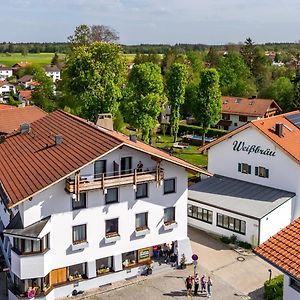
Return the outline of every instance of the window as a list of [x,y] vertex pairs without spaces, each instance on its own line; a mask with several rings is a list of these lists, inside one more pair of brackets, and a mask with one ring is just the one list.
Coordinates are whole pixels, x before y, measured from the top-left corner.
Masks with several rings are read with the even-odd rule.
[[132,157],[125,157],[121,158],[121,174],[128,174],[132,173]]
[[107,257],[99,259],[96,260],[96,271],[97,275],[101,275],[101,274],[109,272],[112,269],[113,265],[113,257],[109,256],[111,257]]
[[73,199],[72,197],[72,209],[74,210],[79,209],[86,208],[86,205],[87,193],[84,192],[79,194],[79,199]]
[[15,275],[14,276],[14,285],[18,292],[23,294],[27,292],[29,289],[33,288],[37,288],[37,293],[38,295],[39,291],[45,291],[50,287],[49,282],[49,275],[47,275],[43,278],[35,278],[22,280],[20,279]]
[[265,178],[269,178],[269,169],[268,169],[264,167],[258,166],[260,167],[255,167],[255,175],[261,177]]
[[106,220],[106,229],[105,234],[106,232],[106,237],[109,237],[118,235],[118,218],[114,219]]
[[79,279],[85,276],[86,276],[86,263],[81,263],[79,264],[74,265],[67,267],[68,275],[69,280]]
[[143,230],[148,228],[148,213],[146,212],[144,213],[142,213],[136,214],[136,224],[135,224],[137,232],[138,231]]
[[49,233],[42,238],[37,240],[33,240],[16,238],[13,239],[14,249],[19,254],[23,254],[21,255],[28,254],[41,253],[49,249]]
[[230,114],[227,114],[223,113],[222,115],[222,119],[225,120],[230,120]]
[[173,179],[165,179],[164,182],[164,194],[174,193],[176,190],[175,178],[171,178]]
[[292,278],[290,278],[290,286],[297,291],[300,292],[300,281],[296,280]]
[[82,224],[84,225],[73,226],[73,244],[77,244],[88,241],[87,240],[86,233],[86,224]]
[[170,208],[165,208],[164,211],[164,223],[166,224],[170,224],[175,222],[175,207],[168,207]]
[[245,235],[246,233],[246,222],[241,220],[218,213],[217,216],[217,226]]
[[239,115],[239,121],[242,122],[247,122],[247,116]]
[[213,218],[213,212],[209,210],[189,204],[188,207],[188,216],[198,220],[212,224]]
[[137,262],[137,251],[130,251],[132,252],[123,253],[122,256],[122,263],[125,268],[128,267],[135,265]]
[[112,189],[107,189],[107,194],[105,196],[105,203],[107,204],[114,203],[118,202],[118,188],[110,188]]
[[95,160],[94,167],[94,178],[101,178],[104,173],[105,176],[106,172],[106,160],[97,160],[96,162]]
[[238,163],[238,172],[241,172],[245,174],[251,174],[251,165],[249,165],[245,163]]
[[137,184],[136,195],[136,199],[138,199],[148,197],[148,185],[147,183],[143,183],[141,184]]

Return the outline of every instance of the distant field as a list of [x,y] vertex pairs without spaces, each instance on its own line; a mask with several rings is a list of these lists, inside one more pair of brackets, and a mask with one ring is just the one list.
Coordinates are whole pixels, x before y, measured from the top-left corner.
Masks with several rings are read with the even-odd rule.
[[127,61],[128,62],[130,63],[133,62],[134,58],[135,58],[135,54],[123,54]]
[[[14,53],[9,56],[6,55],[1,53],[0,56],[0,64],[4,64],[9,67],[19,62],[29,62],[42,65],[49,64],[54,55],[54,53],[45,53],[33,54],[29,53],[28,55],[24,56],[20,53]],[[64,54],[59,54],[62,55]]]

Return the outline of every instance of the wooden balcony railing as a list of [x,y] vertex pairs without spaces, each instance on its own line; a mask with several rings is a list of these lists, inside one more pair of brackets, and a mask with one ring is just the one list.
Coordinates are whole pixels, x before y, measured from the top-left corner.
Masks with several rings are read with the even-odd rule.
[[124,174],[118,172],[117,174],[102,174],[101,177],[97,176],[87,175],[86,176],[77,174],[76,173],[75,178],[70,178],[66,179],[65,188],[70,193],[78,194],[81,192],[97,189],[104,189],[117,187],[125,185],[137,185],[135,184],[150,182],[155,181],[159,184],[164,177],[164,173],[162,168],[158,165],[159,166],[149,169],[141,170],[136,169],[128,171]]

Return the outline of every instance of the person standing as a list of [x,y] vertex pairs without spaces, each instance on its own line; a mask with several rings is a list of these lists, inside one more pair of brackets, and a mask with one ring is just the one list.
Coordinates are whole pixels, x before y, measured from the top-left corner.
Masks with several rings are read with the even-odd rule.
[[207,290],[208,298],[210,298],[212,294],[212,281],[210,277],[211,276],[208,276],[207,285]]
[[200,277],[199,279],[198,273],[196,273],[194,279],[194,295],[195,297],[198,293],[199,286],[200,282]]
[[200,281],[201,283],[201,293],[206,292],[206,276],[204,275],[203,274]]
[[190,274],[186,279],[187,297],[188,296],[192,296],[192,290],[193,282],[193,278]]

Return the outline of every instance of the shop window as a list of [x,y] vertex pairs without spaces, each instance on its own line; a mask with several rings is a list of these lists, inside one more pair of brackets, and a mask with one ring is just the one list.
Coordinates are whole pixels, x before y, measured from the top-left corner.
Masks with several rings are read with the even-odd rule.
[[68,267],[67,270],[68,277],[69,281],[81,279],[81,278],[86,277],[86,263],[82,263],[74,265]]
[[251,174],[251,165],[249,165],[245,163],[238,163],[238,172],[240,172],[246,174]]
[[99,259],[96,260],[96,271],[97,275],[100,275],[108,272],[112,270],[112,265],[113,267],[112,261],[113,263],[113,257],[111,256],[112,257],[107,257]]
[[176,182],[175,178],[171,178],[173,179],[165,179],[164,182],[164,194],[175,193],[176,191]]
[[86,208],[87,193],[84,192],[79,194],[79,199],[73,199],[72,197],[72,208],[73,210]]
[[168,207],[170,208],[165,208],[164,211],[164,224],[168,225],[169,224],[175,223],[175,207]]
[[123,253],[122,256],[122,263],[125,268],[128,267],[134,266],[137,262],[137,251],[130,251],[132,252]]
[[118,188],[110,188],[112,189],[107,189],[107,194],[105,196],[105,202],[106,204],[117,203],[118,201]]
[[188,204],[188,216],[198,220],[212,224],[213,220],[213,212],[209,210],[196,206]]
[[258,166],[260,167],[255,167],[255,175],[261,177],[265,178],[269,178],[269,169],[268,169],[264,167]]
[[118,218],[114,219],[106,220],[106,231],[105,233],[107,238],[114,236],[119,235],[118,230]]
[[148,185],[147,183],[143,183],[141,184],[137,184],[136,195],[136,199],[140,199],[143,198],[148,197]]
[[142,213],[136,214],[136,230],[139,231],[143,230],[148,229],[148,213],[146,212],[144,213]]
[[86,226],[86,224],[82,224],[84,225],[73,226],[73,244],[77,244],[82,243],[87,241]]
[[223,214],[217,213],[217,226],[235,232],[245,235],[246,233],[246,222],[242,220],[228,216],[227,216]]

